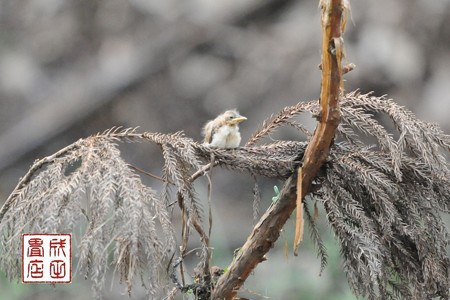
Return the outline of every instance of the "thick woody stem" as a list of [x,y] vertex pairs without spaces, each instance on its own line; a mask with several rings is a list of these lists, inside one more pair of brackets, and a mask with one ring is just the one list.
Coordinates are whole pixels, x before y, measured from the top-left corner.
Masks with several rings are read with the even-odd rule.
[[303,168],[302,188],[304,195],[308,191],[312,181],[321,167],[326,161],[338,125],[341,117],[338,103],[343,86],[342,73],[342,67],[341,63],[343,54],[343,41],[341,35],[343,5],[341,0],[321,0],[323,36],[322,45],[322,78],[320,99],[321,111],[319,118],[319,123],[316,128],[314,134],[307,147],[304,155]]
[[[344,26],[342,22],[343,18],[343,5],[340,0],[322,0],[320,4],[322,11],[322,77],[320,101],[321,109],[321,113],[319,117],[319,123],[316,128],[313,136],[306,148],[302,167],[298,169],[298,175],[297,188],[302,194],[297,196],[297,203],[300,203],[304,197],[309,191],[312,181],[318,172],[321,166],[326,162],[341,116],[339,109],[339,99],[343,90],[342,69],[343,45],[343,40],[341,36],[341,31]],[[296,256],[300,240],[297,240],[298,230],[296,225],[296,239],[294,243],[294,253]],[[298,205],[297,210],[303,209],[301,205]],[[298,211],[298,215],[302,213]]]
[[[343,54],[341,33],[345,25],[343,17],[343,5],[342,0],[321,0],[322,14],[323,41],[322,52],[322,81],[320,98],[321,110],[318,124],[305,152],[301,175],[302,179],[298,181],[302,184],[302,198],[308,193],[312,182],[322,165],[326,162],[340,118],[338,102],[343,87],[341,62]],[[296,182],[297,172],[285,182],[278,201],[264,214],[229,267],[227,272],[221,276],[215,288],[212,299],[233,299],[239,289],[256,266],[265,259],[264,255],[270,250],[280,235],[280,231],[296,207]]]

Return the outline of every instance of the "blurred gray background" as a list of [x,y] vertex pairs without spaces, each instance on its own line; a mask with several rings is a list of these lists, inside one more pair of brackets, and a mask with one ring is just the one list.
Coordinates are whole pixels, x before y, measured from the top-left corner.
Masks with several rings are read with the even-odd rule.
[[[286,106],[302,101],[317,99],[320,87],[320,54],[321,32],[318,1],[268,0],[80,0],[76,1],[60,0],[1,0],[0,5],[0,204],[4,201],[35,159],[49,155],[78,139],[115,126],[133,127],[140,126],[141,131],[171,132],[184,130],[187,136],[201,141],[200,129],[207,120],[229,108],[236,108],[249,119],[241,127],[243,142],[257,129],[264,119]],[[425,121],[438,122],[446,133],[450,133],[450,0],[361,0],[352,2],[352,12],[345,35],[346,62],[356,63],[356,69],[345,76],[347,92],[358,88],[363,92],[375,91],[376,96],[386,94],[414,112]],[[259,266],[244,287],[248,297],[259,299],[353,299],[340,266],[339,251],[321,213],[322,231],[329,253],[329,265],[319,278],[320,263],[315,257],[314,247],[306,236],[298,257],[284,256],[284,243],[288,242],[291,250],[293,225],[290,221],[275,248],[269,254],[269,260]],[[252,229],[252,179],[227,171],[214,171],[213,176],[214,227],[213,232],[214,264],[224,267],[231,261],[233,250],[241,245]],[[49,286],[9,283],[0,272],[0,299],[90,299],[90,283],[76,276],[72,285]],[[124,147],[123,155],[127,161],[148,171],[159,174],[160,160],[158,148],[143,144]],[[274,194],[273,187],[282,183],[258,178],[262,193],[262,209],[267,208]],[[121,285],[107,283],[104,299],[121,299],[127,297]],[[298,139],[294,131],[285,130],[273,138]],[[131,299],[144,299],[138,283]],[[206,192],[206,182],[200,182],[198,188],[203,196]],[[308,117],[300,121],[313,128],[313,120]]]

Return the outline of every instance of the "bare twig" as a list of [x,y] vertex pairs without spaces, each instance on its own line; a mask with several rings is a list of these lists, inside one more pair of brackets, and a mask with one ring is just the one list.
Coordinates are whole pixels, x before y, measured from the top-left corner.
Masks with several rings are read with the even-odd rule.
[[[210,276],[209,263],[209,259],[211,256],[211,250],[209,246],[210,244],[209,236],[206,234],[201,224],[200,224],[198,219],[189,217],[187,208],[185,207],[184,200],[180,193],[178,193],[178,203],[183,214],[186,215],[186,223],[188,219],[189,220],[199,235],[202,242],[206,247],[207,254],[203,268],[203,276],[207,278],[211,277]],[[183,245],[182,251],[184,255],[187,248],[187,236],[184,238],[186,238],[185,242]],[[185,284],[184,281],[183,284]]]
[[162,177],[158,176],[146,171],[142,170],[142,169],[131,164],[128,164],[128,165],[130,168],[135,170],[150,177],[158,180],[162,182],[164,182],[164,179]]
[[205,165],[199,170],[193,174],[191,175],[190,180],[192,182],[197,179],[197,178],[202,176],[211,169],[215,166],[219,164],[219,162],[217,161],[213,163],[215,164],[213,165],[210,164],[212,163],[209,163]]

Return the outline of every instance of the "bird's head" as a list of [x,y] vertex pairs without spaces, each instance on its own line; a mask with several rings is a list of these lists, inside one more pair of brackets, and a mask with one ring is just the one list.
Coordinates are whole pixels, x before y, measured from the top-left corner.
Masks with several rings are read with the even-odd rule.
[[230,126],[233,126],[238,124],[242,122],[243,121],[247,120],[247,118],[243,116],[242,116],[235,110],[229,110],[222,114],[222,119],[224,123]]

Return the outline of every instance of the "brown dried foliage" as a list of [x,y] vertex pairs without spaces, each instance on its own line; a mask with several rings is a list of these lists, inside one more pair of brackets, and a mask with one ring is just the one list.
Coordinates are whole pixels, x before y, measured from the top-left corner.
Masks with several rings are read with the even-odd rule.
[[[250,175],[286,179],[295,171],[303,155],[308,142],[279,141],[263,142],[269,133],[299,122],[295,120],[300,113],[316,114],[319,107],[318,100],[287,107],[264,123],[244,147],[236,149],[217,149],[200,144],[181,134],[139,133],[134,129],[114,129],[80,140],[49,157],[36,161],[11,194],[0,211],[0,240],[1,246],[0,267],[11,279],[20,277],[20,234],[26,232],[80,232],[78,249],[74,252],[78,257],[78,272],[91,279],[95,293],[99,297],[105,280],[109,255],[113,257],[112,265],[130,290],[138,277],[142,280],[151,295],[160,297],[170,286],[183,293],[188,290],[179,281],[178,267],[183,259],[176,247],[175,230],[172,223],[170,204],[175,200],[181,201],[188,225],[199,234],[203,249],[198,266],[204,266],[209,258],[209,248],[202,208],[193,183],[213,155],[217,165]],[[450,150],[450,138],[435,125],[420,121],[410,112],[389,99],[353,92],[344,96],[341,102],[342,121],[338,128],[338,134],[324,169],[317,178],[309,199],[304,201],[305,215],[312,239],[316,245],[323,269],[327,263],[327,254],[314,218],[309,210],[312,203],[322,204],[327,213],[326,217],[340,245],[343,264],[351,287],[356,294],[371,299],[425,299],[431,297],[449,298],[450,261],[448,255],[449,236],[440,214],[450,212],[450,169],[444,154]],[[165,183],[161,192],[145,185],[120,155],[117,144],[122,141],[147,141],[160,145],[164,161],[162,172]],[[198,282],[199,298],[208,298],[215,282],[199,273]],[[388,115],[397,129],[397,138],[377,121],[373,113]],[[377,144],[367,146],[364,135],[372,136]],[[304,127],[298,125],[299,134],[311,135]]]

